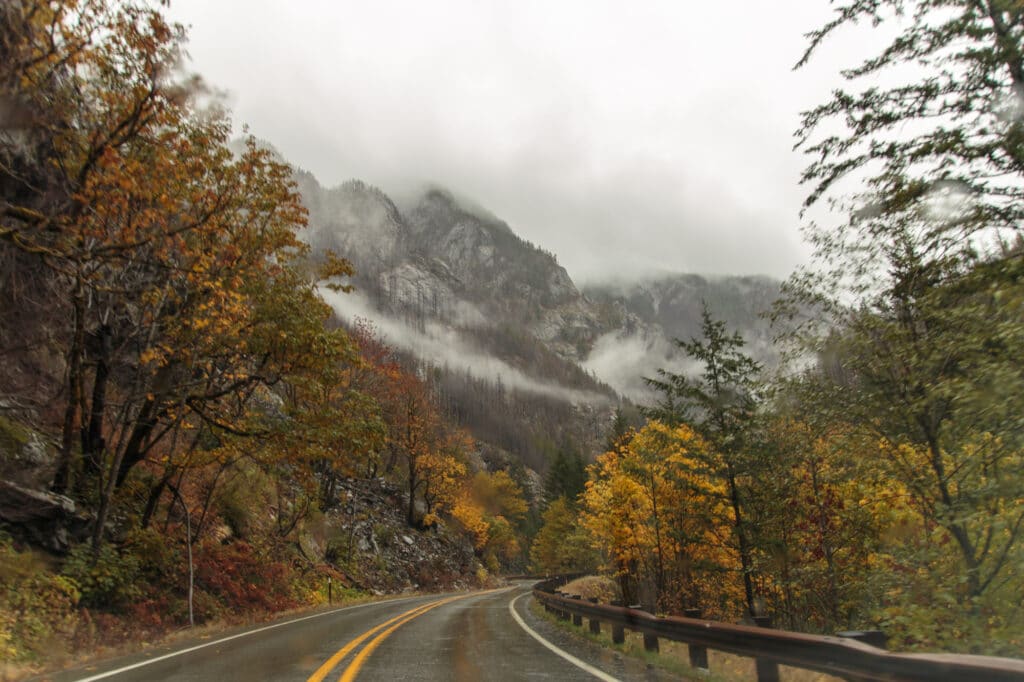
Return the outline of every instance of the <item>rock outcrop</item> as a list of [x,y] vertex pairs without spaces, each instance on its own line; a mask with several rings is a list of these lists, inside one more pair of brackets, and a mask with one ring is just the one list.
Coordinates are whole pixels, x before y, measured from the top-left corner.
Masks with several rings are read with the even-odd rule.
[[79,514],[74,501],[69,498],[49,492],[23,487],[9,481],[0,480],[0,521],[34,545],[60,554],[67,551],[73,539],[78,540],[90,521],[87,517]]
[[25,424],[0,415],[0,480],[5,480],[26,488],[43,489],[49,488],[57,469],[57,450],[55,444],[40,433]]

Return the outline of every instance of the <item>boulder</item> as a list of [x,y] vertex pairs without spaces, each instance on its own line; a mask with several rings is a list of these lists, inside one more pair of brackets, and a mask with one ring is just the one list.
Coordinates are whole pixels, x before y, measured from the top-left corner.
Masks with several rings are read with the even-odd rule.
[[75,502],[67,497],[53,493],[25,488],[11,481],[0,480],[0,521],[6,525],[17,535],[35,545],[57,553],[67,552],[73,537],[78,538],[87,528],[90,519],[78,512]]

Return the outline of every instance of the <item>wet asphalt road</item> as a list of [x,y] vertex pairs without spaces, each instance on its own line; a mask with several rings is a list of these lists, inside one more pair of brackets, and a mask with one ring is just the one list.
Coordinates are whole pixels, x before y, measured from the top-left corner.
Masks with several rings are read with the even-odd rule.
[[462,682],[517,680],[589,680],[602,679],[566,660],[537,641],[510,614],[510,602],[527,626],[552,644],[612,678],[626,680],[660,680],[675,679],[561,631],[529,610],[531,583],[525,583],[497,591],[415,597],[320,612],[168,647],[155,647],[137,655],[37,678],[54,682],[109,680],[113,682],[226,682],[234,680],[300,682],[350,680],[451,680]]

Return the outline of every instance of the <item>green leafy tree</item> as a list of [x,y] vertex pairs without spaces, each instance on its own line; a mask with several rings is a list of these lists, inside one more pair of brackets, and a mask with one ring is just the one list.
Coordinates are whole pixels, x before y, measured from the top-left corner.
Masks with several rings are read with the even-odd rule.
[[836,89],[829,101],[804,113],[798,142],[813,159],[804,171],[803,180],[813,184],[808,206],[826,195],[836,197],[837,182],[850,175],[866,178],[867,194],[856,195],[846,208],[888,218],[917,213],[923,200],[936,214],[952,210],[963,214],[956,220],[937,221],[929,226],[931,240],[958,242],[979,231],[1020,230],[1024,213],[1024,186],[1019,182],[1024,170],[1024,8],[1019,2],[1003,0],[855,0],[837,5],[831,22],[809,34],[810,44],[798,65],[806,64],[838,29],[855,24],[898,28],[886,49],[841,73],[851,87]]
[[599,565],[599,557],[591,545],[591,539],[585,530],[581,527],[575,511],[575,504],[562,496],[551,502],[543,514],[541,527],[534,539],[530,549],[530,559],[533,569],[548,574],[581,572],[594,570]]

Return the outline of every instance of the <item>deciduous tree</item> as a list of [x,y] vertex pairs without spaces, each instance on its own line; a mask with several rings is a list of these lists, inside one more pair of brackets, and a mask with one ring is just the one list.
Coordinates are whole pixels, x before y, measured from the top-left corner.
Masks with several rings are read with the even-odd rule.
[[653,421],[636,434],[628,446],[600,455],[591,469],[591,477],[582,498],[581,523],[610,558],[622,585],[624,599],[651,600],[661,609],[674,610],[700,605],[719,613],[728,612],[737,590],[733,577],[739,566],[738,555],[730,544],[730,506],[726,488],[716,469],[721,460],[701,437],[686,425],[672,427]]

